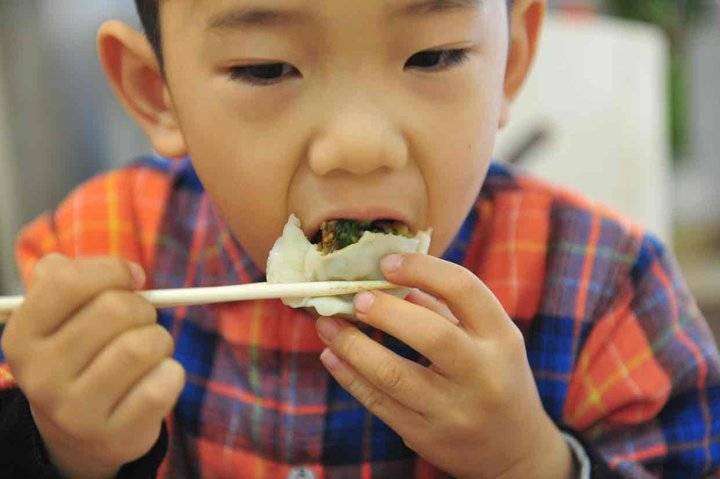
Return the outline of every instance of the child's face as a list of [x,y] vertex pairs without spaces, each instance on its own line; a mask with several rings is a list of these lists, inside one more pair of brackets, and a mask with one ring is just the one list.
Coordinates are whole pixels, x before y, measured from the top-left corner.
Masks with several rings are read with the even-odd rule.
[[235,234],[259,267],[264,268],[268,252],[291,213],[297,214],[310,236],[323,220],[340,217],[393,218],[407,222],[414,229],[434,228],[432,254],[440,255],[447,248],[474,201],[484,180],[506,99],[504,83],[508,46],[508,24],[505,0],[458,1],[378,0],[178,0],[162,2],[161,18],[167,85],[187,149],[205,186]]

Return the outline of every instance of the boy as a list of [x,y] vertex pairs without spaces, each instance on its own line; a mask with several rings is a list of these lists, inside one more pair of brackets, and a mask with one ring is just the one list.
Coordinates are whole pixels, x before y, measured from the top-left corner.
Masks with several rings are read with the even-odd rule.
[[[88,182],[53,213],[32,223],[19,238],[19,260],[29,287],[24,306],[10,318],[1,340],[7,362],[2,403],[2,471],[9,477],[194,477],[479,477],[696,477],[714,471],[718,461],[718,356],[710,334],[668,254],[651,236],[587,201],[489,163],[495,136],[532,63],[545,10],[544,0],[402,0],[325,1],[319,0],[137,0],[147,37],[116,21],[102,25],[98,42],[102,64],[119,99],[146,132],[159,156]],[[378,292],[358,295],[355,304],[361,327],[335,318],[318,318],[271,301],[157,311],[133,292],[141,288],[205,286],[261,281],[268,252],[291,212],[298,215],[310,237],[329,218],[394,219],[416,230],[434,227],[432,256],[390,255],[382,261],[388,280],[417,290],[405,301]]]

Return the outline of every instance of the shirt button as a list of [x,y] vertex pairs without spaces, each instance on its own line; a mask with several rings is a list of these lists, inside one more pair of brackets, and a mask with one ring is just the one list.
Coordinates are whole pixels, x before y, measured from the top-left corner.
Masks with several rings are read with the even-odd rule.
[[288,476],[288,479],[315,479],[315,475],[310,469],[303,467],[293,468]]

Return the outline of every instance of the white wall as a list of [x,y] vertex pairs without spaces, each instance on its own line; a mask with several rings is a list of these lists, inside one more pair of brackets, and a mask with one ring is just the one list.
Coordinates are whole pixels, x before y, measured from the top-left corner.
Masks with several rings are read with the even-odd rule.
[[[13,241],[19,227],[58,204],[73,187],[98,172],[122,165],[136,156],[151,151],[143,134],[124,112],[107,85],[97,58],[95,43],[97,29],[103,20],[113,18],[126,20],[137,26],[138,21],[133,1],[99,0],[0,0],[0,46],[5,58],[0,58],[0,81],[4,82],[4,104],[0,108],[0,175],[0,294],[4,277],[14,276],[14,261],[10,261]],[[8,190],[1,185],[8,183],[16,187],[14,208],[10,207]],[[12,157],[7,151],[12,142]]]
[[14,261],[14,234],[17,228],[17,194],[16,189],[17,174],[13,157],[12,159],[13,149],[10,143],[9,126],[7,120],[6,88],[3,82],[2,61],[0,56],[0,294],[15,292],[17,285],[16,267]]

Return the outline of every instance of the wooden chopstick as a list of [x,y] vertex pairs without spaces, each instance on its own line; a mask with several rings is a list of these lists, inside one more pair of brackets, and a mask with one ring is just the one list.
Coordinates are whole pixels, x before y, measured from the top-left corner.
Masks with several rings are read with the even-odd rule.
[[[394,289],[400,287],[384,281],[332,281],[328,282],[314,282],[279,284],[263,283],[255,283],[230,286],[199,288],[189,288],[143,291],[138,293],[158,309],[185,306],[191,306],[252,300],[332,296],[354,294],[365,291]],[[14,310],[20,307],[24,300],[22,296],[0,297],[0,323],[4,323]]]

